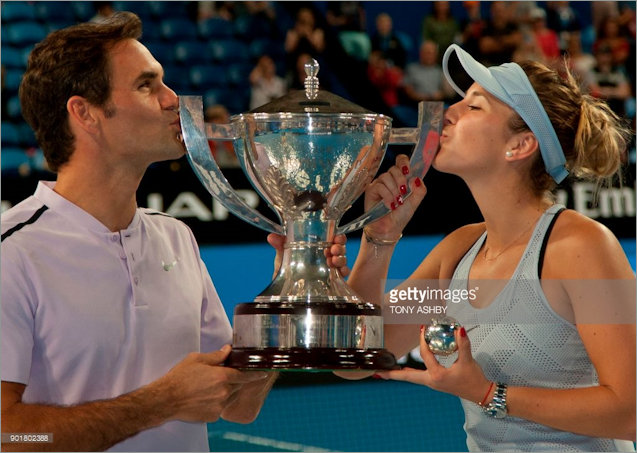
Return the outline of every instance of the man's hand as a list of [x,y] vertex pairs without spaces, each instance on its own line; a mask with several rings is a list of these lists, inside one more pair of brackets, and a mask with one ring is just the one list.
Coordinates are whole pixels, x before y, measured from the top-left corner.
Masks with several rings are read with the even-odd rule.
[[208,353],[191,353],[182,361],[156,382],[157,388],[166,393],[170,399],[169,403],[173,405],[173,414],[171,418],[189,422],[213,422],[218,420],[225,408],[233,403],[242,387],[258,381],[265,381],[269,373],[257,371],[251,372],[242,372],[235,369],[221,366],[232,348],[227,344],[221,350]]

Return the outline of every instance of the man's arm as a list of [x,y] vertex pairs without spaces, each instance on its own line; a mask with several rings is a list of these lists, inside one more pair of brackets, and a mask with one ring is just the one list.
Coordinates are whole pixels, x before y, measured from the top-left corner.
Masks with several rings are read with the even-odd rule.
[[53,443],[12,443],[2,444],[2,450],[26,451],[30,450],[49,451],[87,451],[104,450],[144,430],[155,427],[172,420],[180,420],[190,422],[212,422],[217,420],[227,405],[233,406],[233,401],[240,396],[237,392],[243,385],[264,380],[267,375],[261,372],[243,373],[237,370],[220,366],[231,350],[227,345],[221,350],[205,354],[191,353],[164,376],[153,382],[134,391],[112,399],[95,401],[71,406],[58,406],[22,403],[22,397],[26,385],[2,381],[2,433],[53,433]]

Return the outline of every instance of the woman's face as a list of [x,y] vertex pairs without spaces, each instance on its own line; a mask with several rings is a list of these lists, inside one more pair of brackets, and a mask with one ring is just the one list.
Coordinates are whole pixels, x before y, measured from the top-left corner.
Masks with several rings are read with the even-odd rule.
[[447,109],[440,141],[440,149],[434,161],[434,168],[442,172],[454,174],[462,177],[494,171],[497,166],[505,163],[504,157],[506,150],[510,147],[513,134],[508,125],[511,117],[514,113],[512,109],[489,93],[475,82],[467,92],[465,98]]

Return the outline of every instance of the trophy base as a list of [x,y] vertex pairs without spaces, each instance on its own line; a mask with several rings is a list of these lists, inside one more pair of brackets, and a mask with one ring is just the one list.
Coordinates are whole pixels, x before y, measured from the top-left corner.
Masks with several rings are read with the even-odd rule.
[[357,349],[305,348],[289,348],[285,349],[275,348],[237,348],[232,350],[225,362],[225,366],[241,369],[258,370],[301,371],[363,370],[390,370],[399,368],[395,358],[390,352],[384,349]]

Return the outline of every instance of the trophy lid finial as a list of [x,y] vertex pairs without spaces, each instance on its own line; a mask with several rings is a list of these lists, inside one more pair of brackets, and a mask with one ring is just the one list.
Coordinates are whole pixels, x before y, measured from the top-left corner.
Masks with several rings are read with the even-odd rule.
[[308,99],[312,100],[317,98],[319,91],[319,81],[317,75],[320,68],[319,64],[316,59],[312,59],[304,65],[306,76],[304,83],[306,96]]

